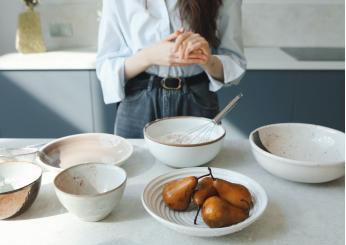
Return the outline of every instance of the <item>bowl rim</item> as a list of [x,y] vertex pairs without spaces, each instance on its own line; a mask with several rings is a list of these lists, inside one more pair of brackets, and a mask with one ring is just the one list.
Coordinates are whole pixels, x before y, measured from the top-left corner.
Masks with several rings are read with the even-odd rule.
[[320,125],[315,124],[303,123],[273,123],[275,124],[270,124],[259,127],[254,130],[249,134],[249,138],[250,144],[253,148],[257,150],[261,153],[268,157],[274,158],[274,159],[282,161],[285,161],[286,163],[300,166],[315,167],[329,167],[341,165],[345,165],[345,160],[340,162],[332,161],[323,161],[316,162],[312,161],[296,160],[276,155],[265,151],[255,144],[253,140],[253,135],[255,132],[265,128],[267,128],[275,126],[280,126],[289,125],[298,126],[313,127],[318,128],[335,133],[345,135],[345,133],[341,131],[335,129]]
[[[229,226],[217,228],[203,227],[184,226],[180,224],[175,223],[162,217],[155,212],[151,210],[149,206],[146,201],[145,193],[149,185],[150,185],[158,179],[163,178],[169,176],[174,173],[177,175],[180,174],[185,174],[191,171],[197,171],[206,167],[190,167],[192,168],[175,169],[155,177],[148,182],[145,186],[143,190],[141,195],[141,199],[142,205],[145,209],[152,217],[166,225],[173,227],[180,230],[183,228],[187,232],[193,232],[204,231],[212,229],[213,231],[222,233],[223,235],[227,234],[231,234],[238,231],[244,229],[249,226],[262,216],[266,209],[268,205],[269,199],[267,194],[265,190],[258,182],[251,178],[241,173],[232,170],[221,168],[211,167],[212,171],[217,171],[228,172],[232,175],[238,175],[238,177],[249,180],[254,184],[255,184],[258,191],[261,192],[263,200],[264,200],[264,204],[258,212],[256,217],[249,217],[245,220],[239,223]],[[235,229],[234,231],[228,232],[231,228]],[[208,237],[215,236],[216,235],[211,235]],[[193,236],[199,236],[198,234]]]
[[[122,168],[118,166],[108,164],[104,163],[83,163],[81,164],[75,165],[65,169],[59,173],[54,177],[53,184],[56,190],[57,190],[67,195],[75,197],[96,197],[104,195],[106,195],[119,189],[127,182],[127,175],[126,171]],[[58,177],[62,175],[64,173],[74,168],[77,168],[82,166],[86,166],[89,165],[96,165],[110,167],[117,169],[118,172],[120,170],[125,176],[124,180],[120,184],[113,188],[105,192],[93,194],[74,194],[61,190],[56,183]]]
[[4,192],[0,192],[0,196],[6,194],[10,194],[21,190],[33,184],[39,180],[41,179],[43,172],[42,168],[39,166],[31,162],[27,161],[8,161],[0,163],[0,166],[6,164],[11,164],[11,165],[20,163],[23,164],[23,163],[29,165],[34,166],[34,167],[39,169],[40,173],[38,177],[34,180],[24,186],[17,188],[16,189]]
[[154,124],[164,120],[177,119],[190,118],[209,121],[209,122],[213,122],[212,119],[207,118],[203,117],[187,116],[175,116],[171,117],[166,117],[158,119],[155,120],[148,123],[144,126],[143,131],[144,137],[154,142],[164,145],[176,147],[195,147],[207,145],[217,142],[224,138],[226,134],[226,131],[222,124],[217,124],[224,130],[223,134],[216,139],[215,140],[207,141],[202,143],[192,144],[177,144],[164,142],[155,138],[154,138],[147,134],[147,129]]
[[[106,164],[115,165],[123,165],[119,163],[122,163],[129,159],[133,153],[134,149],[133,150],[133,145],[126,139],[120,136],[114,134],[102,133],[83,133],[79,134],[75,134],[62,137],[52,140],[40,147],[38,151],[36,152],[42,152],[43,150],[56,143],[67,140],[73,138],[83,137],[90,136],[103,135],[109,137],[116,137],[121,139],[129,148],[130,149],[128,153],[124,157],[117,161],[108,163]],[[68,168],[57,167],[46,163],[46,162],[42,161],[40,157],[37,154],[36,159],[40,165],[41,164],[42,164],[47,168],[51,170],[57,171],[61,171],[66,169]],[[73,165],[76,166],[81,164],[76,164],[78,165]],[[93,163],[91,162],[86,162],[89,163]],[[80,163],[83,164],[87,164],[85,163]]]

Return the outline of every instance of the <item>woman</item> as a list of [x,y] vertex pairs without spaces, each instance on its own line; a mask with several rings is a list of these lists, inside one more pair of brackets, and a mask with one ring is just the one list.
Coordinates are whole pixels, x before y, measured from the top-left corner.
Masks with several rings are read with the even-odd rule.
[[115,126],[115,133],[126,138],[142,138],[144,124],[159,118],[181,115],[191,115],[211,118],[215,116],[218,111],[218,101],[215,92],[225,85],[237,84],[244,73],[246,64],[243,54],[241,31],[241,0],[104,0],[102,17],[100,25],[97,61],[97,74],[102,86],[105,104],[117,103],[117,110]]

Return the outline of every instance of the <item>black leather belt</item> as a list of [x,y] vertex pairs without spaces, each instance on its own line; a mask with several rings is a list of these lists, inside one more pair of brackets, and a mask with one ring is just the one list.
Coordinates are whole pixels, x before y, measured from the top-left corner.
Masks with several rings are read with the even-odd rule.
[[190,77],[162,77],[155,75],[146,73],[142,73],[126,82],[125,89],[126,95],[134,91],[140,90],[147,89],[150,81],[153,80],[152,87],[162,88],[168,90],[177,90],[182,89],[183,85],[192,86],[196,84],[205,83],[209,82],[208,76],[204,72]]

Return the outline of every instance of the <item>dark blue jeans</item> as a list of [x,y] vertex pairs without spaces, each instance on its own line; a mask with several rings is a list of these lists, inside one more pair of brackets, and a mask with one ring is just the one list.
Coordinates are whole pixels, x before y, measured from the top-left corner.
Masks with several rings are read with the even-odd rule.
[[[117,110],[115,124],[115,134],[127,138],[143,138],[143,127],[149,122],[160,118],[176,116],[196,116],[209,118],[213,118],[219,111],[218,100],[216,93],[209,91],[209,81],[207,76],[204,76],[204,81],[190,86],[183,83],[182,89],[176,90],[169,90],[162,87],[154,86],[154,82],[153,79],[147,79],[150,81],[146,81],[148,85],[146,89],[135,90],[134,92],[127,93],[125,99],[117,105]],[[126,85],[129,86],[133,86],[141,81],[133,81],[129,80]]]

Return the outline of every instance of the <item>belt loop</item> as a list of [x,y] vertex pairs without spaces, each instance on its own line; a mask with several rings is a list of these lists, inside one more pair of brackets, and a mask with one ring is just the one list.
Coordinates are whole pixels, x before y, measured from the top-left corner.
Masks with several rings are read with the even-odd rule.
[[186,81],[187,80],[183,77],[181,77],[182,83],[183,83],[182,86],[182,90],[184,94],[187,94],[188,92],[188,87]]
[[149,82],[148,81],[147,91],[150,92],[152,90],[155,77],[155,75],[150,75]]

